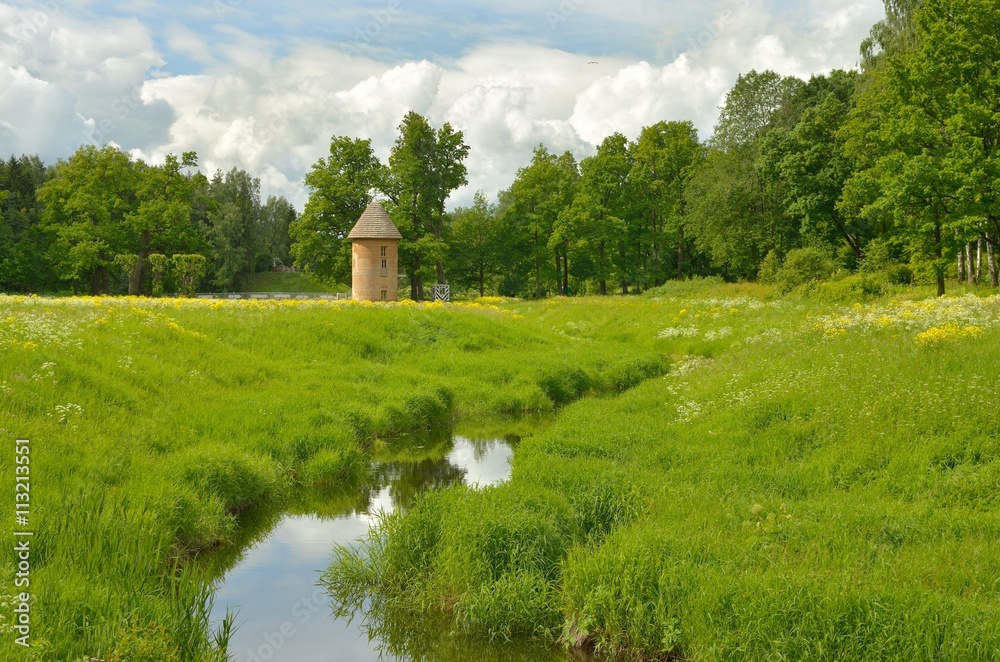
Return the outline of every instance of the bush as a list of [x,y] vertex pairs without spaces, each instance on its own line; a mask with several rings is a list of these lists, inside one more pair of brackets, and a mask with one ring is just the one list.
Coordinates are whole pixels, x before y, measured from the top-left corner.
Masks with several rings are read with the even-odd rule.
[[887,270],[894,262],[891,252],[891,248],[888,242],[880,238],[871,241],[865,248],[865,253],[858,266],[861,273],[874,274]]
[[914,279],[914,272],[908,265],[898,264],[889,267],[885,272],[885,276],[888,283],[892,285],[911,285]]
[[834,263],[825,251],[815,247],[808,247],[790,251],[776,277],[778,283],[784,292],[790,291],[798,286],[815,281],[822,281],[830,277],[834,269]]
[[778,275],[781,268],[781,260],[776,251],[772,249],[766,255],[759,268],[758,275],[758,279],[761,283],[768,284],[775,284],[778,280]]

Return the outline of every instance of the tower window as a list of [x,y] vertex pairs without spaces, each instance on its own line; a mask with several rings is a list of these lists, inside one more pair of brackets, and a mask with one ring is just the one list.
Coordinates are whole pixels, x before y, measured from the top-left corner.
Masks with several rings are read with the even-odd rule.
[[383,269],[387,269],[387,261],[386,259],[382,259],[381,264],[381,268]]
[[387,253],[387,247],[385,246],[381,246],[380,249],[381,257],[386,257]]
[[380,294],[382,295],[380,297],[382,301],[388,300],[387,299],[387,290],[383,289],[382,289]]

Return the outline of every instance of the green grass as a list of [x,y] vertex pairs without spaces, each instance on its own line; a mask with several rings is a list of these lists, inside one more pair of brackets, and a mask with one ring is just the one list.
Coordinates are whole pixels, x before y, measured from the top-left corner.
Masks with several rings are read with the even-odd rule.
[[341,293],[349,291],[349,287],[341,285],[333,287],[311,280],[304,272],[283,272],[267,271],[254,274],[252,281],[247,287],[247,292],[258,293],[280,292],[291,293]]
[[[646,658],[725,659],[994,659],[999,648],[1000,416],[995,405],[1000,351],[1000,300],[972,298],[925,301],[926,289],[897,291],[890,300],[859,291],[860,306],[806,287],[780,299],[771,288],[708,281],[664,287],[647,296],[450,305],[368,305],[322,302],[0,298],[0,425],[7,439],[32,439],[32,650],[13,647],[9,611],[0,613],[0,659],[217,660],[222,656],[206,626],[207,583],[239,545],[261,534],[276,509],[317,509],[345,499],[374,456],[438,453],[425,435],[461,419],[486,429],[491,418],[537,412],[550,418],[517,446],[511,482],[478,491],[462,487],[431,493],[406,514],[390,515],[361,555],[342,549],[325,579],[345,612],[368,603],[370,626],[398,653],[462,660],[468,641],[537,637],[572,647]],[[13,451],[0,454],[0,472],[12,486]],[[8,545],[0,570],[10,578],[16,561]],[[0,602],[11,602],[14,586],[0,583]],[[0,534],[12,541],[13,522],[5,518]]]
[[[566,343],[536,322],[493,307],[352,304],[347,302],[0,298],[0,425],[12,448],[0,457],[9,503],[13,503],[13,439],[31,439],[32,510],[37,546],[32,561],[33,625],[31,651],[14,648],[8,615],[0,615],[2,659],[72,659],[183,660],[216,659],[206,627],[204,604],[209,573],[200,573],[198,555],[205,550],[225,550],[246,539],[239,522],[294,502],[293,496],[310,487],[329,490],[354,483],[373,455],[411,432],[445,428],[458,418],[554,411],[556,404],[542,387],[568,371],[583,376],[572,397],[615,392],[639,379],[629,371],[663,374],[669,361],[616,342]],[[0,572],[12,578],[15,556],[10,545],[0,561]],[[11,602],[14,586],[0,583],[0,601]],[[4,519],[0,533],[11,540],[13,521]]]
[[[325,578],[346,611],[368,599],[377,628],[391,632],[409,620],[447,618],[460,630],[491,637],[544,636],[610,654],[699,660],[748,659],[995,660],[1000,650],[999,575],[1000,414],[994,404],[1000,355],[1000,299],[956,299],[913,306],[896,299],[852,308],[806,298],[725,298],[728,288],[709,283],[699,292],[658,291],[652,300],[567,301],[532,305],[526,315],[578,340],[613,337],[629,346],[690,357],[665,377],[652,379],[615,399],[585,399],[562,410],[553,426],[518,447],[511,483],[481,492],[458,489],[430,496],[407,514],[391,515],[360,554],[343,548]],[[980,330],[921,344],[921,332],[949,325]]]

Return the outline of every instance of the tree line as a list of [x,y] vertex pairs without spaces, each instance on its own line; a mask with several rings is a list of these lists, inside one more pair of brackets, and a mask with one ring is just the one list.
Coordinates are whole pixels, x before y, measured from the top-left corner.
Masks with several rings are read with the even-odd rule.
[[436,134],[423,118],[411,113],[402,124],[387,166],[377,161],[367,140],[334,137],[328,158],[319,161],[305,180],[312,193],[305,212],[293,227],[295,260],[321,277],[342,282],[350,275],[350,249],[343,237],[372,196],[382,196],[404,236],[402,245],[416,298],[427,281],[446,282],[443,266],[452,285],[474,292],[537,297],[549,294],[639,292],[673,279],[715,275],[728,279],[799,282],[857,270],[878,273],[895,282],[930,281],[944,294],[947,273],[971,283],[986,280],[997,287],[996,251],[1000,246],[1000,76],[1000,7],[992,0],[886,0],[887,18],[875,25],[863,45],[860,69],[814,76],[807,81],[766,71],[742,74],[727,96],[712,137],[702,142],[691,122],[660,122],[642,129],[635,141],[616,133],[599,144],[595,154],[578,162],[570,152],[558,154],[541,145],[495,202],[478,192],[472,205],[444,214],[443,203],[451,189],[465,183],[463,138],[447,124]]
[[0,290],[8,292],[50,292],[70,288],[74,293],[191,294],[200,289],[227,291],[242,289],[254,273],[271,268],[274,263],[290,264],[288,227],[297,215],[292,205],[280,196],[261,201],[259,179],[238,168],[216,173],[210,179],[197,170],[197,154],[167,155],[164,165],[149,165],[112,146],[97,148],[90,145],[79,148],[69,159],[47,166],[36,156],[11,157],[0,163]]
[[[163,166],[150,166],[112,148],[83,147],[67,161],[47,168],[34,156],[0,164],[0,288],[32,291],[65,283],[95,291],[108,291],[114,273],[120,288],[133,292],[182,291],[195,275],[205,288],[232,289],[274,261],[293,262],[320,282],[350,283],[351,249],[346,236],[372,198],[382,199],[403,237],[399,253],[413,299],[424,298],[424,284],[449,282],[458,291],[537,297],[551,294],[641,292],[670,280],[702,276],[795,283],[851,271],[878,273],[893,282],[930,281],[944,294],[946,277],[998,286],[996,253],[1000,242],[1000,7],[992,0],[885,0],[887,14],[861,46],[860,68],[799,79],[767,71],[742,74],[727,95],[712,136],[703,141],[690,121],[663,121],[644,128],[635,139],[613,133],[584,160],[540,146],[494,201],[479,191],[471,205],[447,212],[446,200],[467,181],[465,136],[447,123],[437,128],[416,112],[405,115],[386,163],[379,161],[368,139],[337,135],[304,179],[311,195],[300,217],[283,198],[259,199],[259,181],[240,169],[208,178],[195,171],[195,154],[169,157]],[[185,255],[204,256],[204,274],[189,260]]]

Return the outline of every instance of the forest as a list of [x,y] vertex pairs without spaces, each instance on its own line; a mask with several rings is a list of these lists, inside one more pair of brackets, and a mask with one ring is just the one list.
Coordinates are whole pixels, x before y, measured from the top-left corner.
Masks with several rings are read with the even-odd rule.
[[615,132],[583,160],[538,144],[531,159],[494,201],[480,190],[470,206],[447,210],[450,195],[468,182],[464,162],[471,148],[448,122],[437,128],[417,112],[406,114],[386,164],[377,157],[368,138],[333,136],[328,155],[315,163],[304,179],[311,196],[300,215],[284,197],[260,198],[260,179],[239,168],[205,177],[193,152],[151,166],[112,146],[86,147],[48,167],[35,156],[12,157],[0,166],[0,289],[5,291],[158,294],[240,290],[254,273],[292,263],[325,285],[350,283],[350,248],[345,236],[373,196],[383,200],[404,236],[400,256],[412,299],[423,299],[424,283],[450,283],[456,292],[540,298],[548,295],[638,293],[676,279],[710,276],[795,287],[806,282],[864,274],[855,287],[870,287],[872,282],[935,284],[943,295],[947,278],[998,285],[996,252],[1000,244],[1000,76],[997,71],[1000,10],[989,0],[886,0],[887,19],[875,25],[862,47],[859,69],[817,75],[806,81],[764,70],[742,74],[727,95],[712,136],[702,140],[691,121],[662,121],[646,127],[633,139]]

